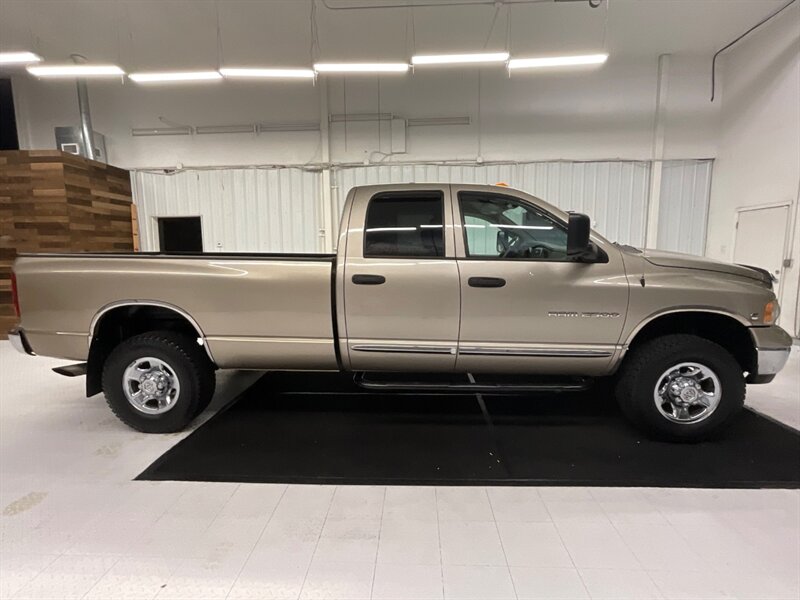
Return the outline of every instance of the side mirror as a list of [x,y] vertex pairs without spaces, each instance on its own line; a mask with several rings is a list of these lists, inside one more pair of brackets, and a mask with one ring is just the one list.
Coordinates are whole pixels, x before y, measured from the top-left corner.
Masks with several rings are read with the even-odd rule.
[[578,213],[570,213],[568,222],[567,243],[567,257],[578,258],[590,251],[590,219],[587,215]]

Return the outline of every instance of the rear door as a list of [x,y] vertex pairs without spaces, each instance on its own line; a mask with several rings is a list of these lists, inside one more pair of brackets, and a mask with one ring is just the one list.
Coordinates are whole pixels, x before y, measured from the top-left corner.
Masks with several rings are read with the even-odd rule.
[[617,347],[628,303],[628,287],[619,250],[596,239],[609,260],[591,264],[571,261],[566,257],[567,224],[535,203],[534,199],[467,186],[453,185],[453,198],[462,302],[457,370],[469,372],[550,373],[604,374]]
[[432,185],[421,190],[418,186],[393,186],[389,188],[360,188],[353,201],[346,241],[343,286],[345,349],[351,370],[394,371],[448,371],[454,369],[458,339],[460,307],[460,281],[456,262],[449,185]]

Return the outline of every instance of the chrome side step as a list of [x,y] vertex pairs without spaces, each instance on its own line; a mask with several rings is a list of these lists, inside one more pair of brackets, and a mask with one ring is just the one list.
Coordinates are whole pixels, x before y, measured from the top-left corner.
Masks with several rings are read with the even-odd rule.
[[560,380],[549,378],[544,378],[540,381],[514,381],[510,380],[502,381],[480,382],[458,381],[414,380],[396,381],[380,379],[369,379],[366,373],[361,372],[354,374],[354,383],[362,388],[374,391],[406,391],[410,390],[450,392],[455,393],[478,393],[495,394],[525,392],[573,392],[587,390],[591,385],[591,379],[577,377]]

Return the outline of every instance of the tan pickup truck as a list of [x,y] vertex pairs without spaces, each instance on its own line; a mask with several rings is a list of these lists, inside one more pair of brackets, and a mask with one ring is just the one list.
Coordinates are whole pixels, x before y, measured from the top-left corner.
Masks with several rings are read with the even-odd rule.
[[[767,383],[785,366],[792,338],[775,324],[779,309],[767,271],[689,256],[617,245],[592,232],[586,215],[565,212],[523,192],[495,186],[435,184],[364,186],[351,190],[344,207],[336,255],[246,254],[22,254],[15,263],[14,297],[22,322],[9,336],[20,351],[83,361],[59,372],[87,375],[87,396],[103,391],[112,410],[128,425],[144,432],[170,432],[182,429],[206,407],[214,391],[216,368],[355,372],[357,383],[372,388],[446,388],[460,391],[558,391],[584,388],[595,378],[614,377],[616,395],[626,417],[653,434],[675,440],[701,439],[725,426],[743,405],[746,383]],[[470,373],[469,383],[456,384],[454,373]]]

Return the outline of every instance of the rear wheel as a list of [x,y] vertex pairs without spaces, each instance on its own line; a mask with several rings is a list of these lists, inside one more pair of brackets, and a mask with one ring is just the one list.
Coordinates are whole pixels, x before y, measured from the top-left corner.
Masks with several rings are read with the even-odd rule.
[[617,401],[627,418],[656,437],[676,441],[697,441],[710,437],[723,429],[742,408],[745,396],[745,382],[742,369],[734,357],[722,347],[706,339],[691,335],[668,335],[651,340],[632,350],[622,366],[616,390]]
[[209,403],[215,389],[215,375],[213,366],[197,342],[185,335],[167,331],[140,334],[123,341],[111,353],[106,360],[103,371],[103,388],[108,404],[117,417],[132,428],[149,433],[164,433],[180,431],[194,419]]

